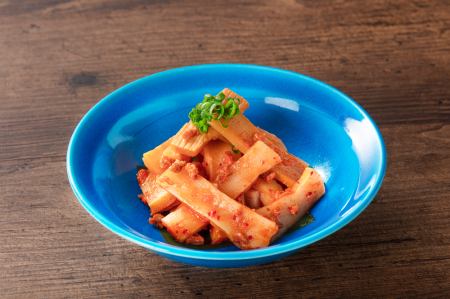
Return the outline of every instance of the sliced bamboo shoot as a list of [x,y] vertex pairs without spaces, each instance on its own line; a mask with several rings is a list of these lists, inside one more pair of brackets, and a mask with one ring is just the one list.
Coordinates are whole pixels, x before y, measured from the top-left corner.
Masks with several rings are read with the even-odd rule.
[[197,233],[188,237],[184,242],[184,243],[194,245],[203,245],[205,241],[203,237]]
[[161,191],[160,196],[155,197],[152,201],[149,202],[148,205],[150,208],[152,214],[170,210],[178,205],[179,205],[179,201],[169,193],[162,192]]
[[251,123],[244,115],[240,114],[235,116],[227,122],[227,127],[224,127],[220,121],[214,120],[210,122],[211,128],[213,128],[239,150],[244,153],[253,145],[254,141],[253,135],[258,132],[258,128]]
[[240,100],[239,108],[241,115],[249,106],[249,104],[247,100],[238,94],[234,92],[228,88],[226,88],[222,90],[222,92],[225,96],[227,98],[239,98]]
[[265,142],[267,145],[270,141],[271,144],[272,142],[274,146],[285,151],[287,151],[287,149],[285,145],[282,140],[275,135],[259,127],[257,128],[261,136],[261,138],[266,138],[263,140],[264,139],[259,139]]
[[204,134],[200,133],[195,125],[190,122],[188,122],[180,129],[174,137],[171,144],[176,147],[179,152],[190,157],[193,157],[199,154],[204,145],[210,141],[219,137],[218,133],[215,130],[210,128],[207,133]]
[[177,205],[178,203],[177,199],[171,194],[165,190],[156,183],[156,179],[157,175],[151,172],[149,172],[147,177],[143,183],[140,186],[142,190],[143,196],[147,204],[150,208],[153,215],[160,212],[168,210],[173,207]]
[[[220,136],[214,129],[210,127],[207,133],[201,134],[195,126],[190,122],[182,127],[174,137],[171,144],[175,146],[178,150],[181,153],[188,156],[193,157],[199,154],[204,145],[210,141],[216,139]],[[226,97],[226,99],[230,97],[237,98],[241,101],[239,105],[241,115],[249,106],[248,102],[242,97],[227,88],[222,91]]]
[[308,165],[303,161],[293,155],[288,153],[285,148],[283,143],[275,136],[263,130],[258,128],[259,131],[254,135],[254,140],[260,140],[264,142],[278,153],[282,159],[282,163],[278,164],[273,170],[275,174],[277,179],[290,188],[300,177],[304,170]]
[[288,187],[293,185],[300,177],[307,165],[307,164],[298,158],[290,154],[271,137],[264,133],[262,134],[260,129],[255,126],[243,115],[237,115],[228,122],[227,127],[223,127],[219,121],[212,121],[211,126],[220,134],[238,149],[244,153],[253,145],[255,141],[260,140],[264,141],[267,145],[276,151],[280,156],[283,161],[272,170],[276,173],[276,178]]
[[[208,175],[210,181],[214,182],[217,176],[217,172],[221,167],[227,163],[231,164],[239,158],[239,155],[232,153],[232,147],[228,142],[224,142],[220,140],[214,140],[205,145],[202,151],[203,157],[203,164],[205,168]],[[217,242],[222,242],[221,239],[224,238],[226,239],[226,234],[216,227],[211,233],[211,238],[218,238]],[[179,214],[181,215],[184,211],[180,209]],[[228,158],[229,162],[226,162]],[[214,237],[212,234],[214,232]]]
[[245,199],[245,202],[246,206],[251,207],[249,208],[255,209],[259,208],[263,205],[262,204],[260,200],[260,192],[254,189],[250,189],[244,192]]
[[[238,159],[238,155],[232,153],[232,148],[230,144],[219,140],[215,140],[208,143],[203,149],[203,164],[209,176],[209,181],[214,181],[217,174],[217,170],[220,168],[221,164],[225,163],[224,159],[230,159],[230,163]],[[226,237],[225,233],[221,232],[219,228],[214,229],[215,237],[222,238],[222,235]],[[183,213],[185,213],[185,209],[181,209],[183,210],[178,211],[179,216],[183,218]],[[180,223],[180,230],[183,224],[184,223]],[[187,232],[191,232],[191,230],[187,230]],[[189,215],[185,216],[189,218]],[[170,149],[170,146],[167,148]]]
[[231,173],[226,177],[224,181],[219,183],[219,189],[232,198],[235,198],[249,188],[258,177],[261,174],[269,170],[277,164],[281,162],[281,159],[279,155],[262,141],[257,141],[253,146],[249,148],[241,158],[231,166]]
[[169,147],[171,143],[171,139],[169,139],[152,150],[151,150],[143,154],[143,160],[144,164],[147,168],[149,170],[154,173],[158,174],[162,173],[165,169],[162,167],[160,162],[164,151]]
[[171,145],[170,145],[163,151],[162,156],[161,160],[162,158],[163,160],[165,156],[166,157],[171,160],[174,161],[179,160],[186,161],[190,160],[190,157],[182,154],[179,151],[175,146]]
[[185,242],[187,238],[193,235],[202,229],[208,224],[208,220],[193,211],[185,204],[180,204],[175,210],[171,212],[161,220],[162,223],[167,230],[177,241],[181,242]]
[[220,140],[215,140],[210,142],[204,147],[202,151],[203,159],[203,166],[204,166],[210,181],[212,182],[216,181],[217,175],[219,170],[229,162],[233,163],[235,161],[241,156],[232,152],[232,146],[228,142],[224,142]]
[[281,185],[274,180],[267,181],[263,179],[259,179],[252,185],[252,189],[259,191],[260,195],[260,199],[263,205],[265,206],[270,204],[276,200],[277,200],[283,191],[283,189]]
[[277,225],[272,221],[259,215],[252,210],[232,199],[220,191],[211,183],[201,176],[191,177],[186,169],[189,163],[185,166],[176,163],[158,177],[157,183],[192,209],[204,217],[224,231],[229,239],[237,246],[243,249],[249,249],[265,247],[269,245],[270,240],[276,233],[278,229]]
[[308,164],[297,157],[291,154],[286,153],[279,156],[283,157],[282,158],[282,162],[274,167],[273,170],[275,173],[278,180],[288,187],[290,187],[296,183],[296,182],[301,176],[304,171],[308,166]]
[[265,206],[257,210],[257,212],[265,217],[274,221],[278,224],[279,230],[277,234],[274,238],[278,237],[299,220],[318,200],[325,192],[324,184],[319,174],[311,168],[306,168],[299,180],[292,187],[288,189],[281,195],[279,199],[267,206]]
[[227,236],[223,230],[222,230],[218,227],[212,224],[210,230],[211,245],[216,245],[222,243],[226,240],[227,240]]

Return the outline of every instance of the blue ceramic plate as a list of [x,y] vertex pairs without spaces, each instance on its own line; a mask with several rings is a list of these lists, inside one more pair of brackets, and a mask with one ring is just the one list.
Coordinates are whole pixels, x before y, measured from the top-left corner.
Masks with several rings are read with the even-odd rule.
[[[347,224],[362,212],[373,199],[381,185],[385,170],[386,154],[381,135],[374,122],[364,110],[347,96],[330,86],[309,77],[288,71],[262,66],[231,64],[216,64],[184,67],[159,73],[137,80],[115,91],[103,99],[86,114],[75,129],[68,148],[67,159],[68,177],[73,190],[83,207],[98,221],[113,232],[124,238],[171,259],[187,263],[212,267],[236,267],[269,262],[290,254],[333,233]],[[327,191],[325,196],[315,205],[311,212],[315,219],[312,224],[289,233],[267,248],[247,251],[242,251],[231,245],[212,249],[193,249],[169,244],[158,229],[148,224],[149,209],[136,198],[140,192],[135,176],[137,166],[142,165],[141,155],[172,136],[188,120],[187,114],[196,102],[200,101],[205,93],[217,94],[223,87],[228,87],[245,97],[251,104],[245,115],[257,125],[279,136],[285,143],[289,151],[307,161],[321,173],[325,181]]]

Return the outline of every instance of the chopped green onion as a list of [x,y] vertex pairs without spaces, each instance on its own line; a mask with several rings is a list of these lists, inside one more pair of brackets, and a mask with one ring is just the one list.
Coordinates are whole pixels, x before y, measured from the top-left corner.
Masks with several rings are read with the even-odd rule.
[[240,150],[238,150],[233,144],[232,146],[232,152],[235,154],[240,154],[241,153]]
[[197,104],[189,113],[189,117],[193,124],[198,128],[201,133],[206,133],[209,128],[211,120],[219,120],[223,127],[227,127],[227,121],[240,113],[239,106],[240,102],[241,102],[239,98],[227,98],[222,92],[217,95],[213,96],[209,94],[205,94],[202,102]]

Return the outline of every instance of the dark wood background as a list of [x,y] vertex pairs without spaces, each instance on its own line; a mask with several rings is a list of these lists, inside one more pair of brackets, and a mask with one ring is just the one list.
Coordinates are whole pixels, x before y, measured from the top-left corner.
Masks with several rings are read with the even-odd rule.
[[[418,297],[450,297],[450,1],[292,1],[114,1],[68,0],[18,1],[0,1],[0,298],[84,298],[261,297],[343,297]],[[66,179],[65,156],[70,135],[83,114],[102,97],[124,84],[145,75],[178,66],[216,62],[234,62],[270,65],[307,74],[334,85],[355,99],[370,113],[381,128],[388,149],[388,168],[384,184],[375,200],[360,217],[339,232],[283,260],[268,265],[239,269],[206,269],[171,262],[124,240],[106,230],[86,213],[75,198]]]

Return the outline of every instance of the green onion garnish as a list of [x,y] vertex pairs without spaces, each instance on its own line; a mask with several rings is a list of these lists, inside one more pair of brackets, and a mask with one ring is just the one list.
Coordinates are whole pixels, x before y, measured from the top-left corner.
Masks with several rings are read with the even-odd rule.
[[227,127],[227,121],[234,117],[236,115],[240,113],[239,107],[240,99],[236,98],[226,97],[221,91],[218,95],[214,96],[207,94],[204,97],[203,101],[199,103],[193,108],[189,114],[189,117],[193,124],[198,128],[201,133],[207,133],[209,128],[211,120],[219,120],[223,127]]
[[232,146],[232,152],[235,154],[240,154],[241,153],[233,144]]

